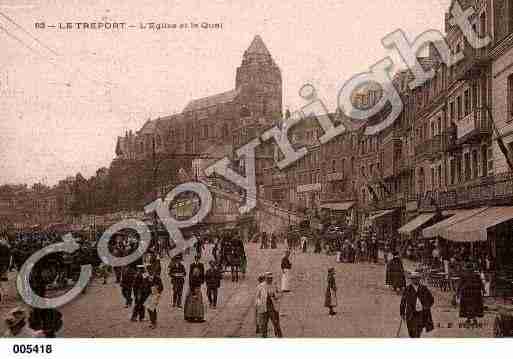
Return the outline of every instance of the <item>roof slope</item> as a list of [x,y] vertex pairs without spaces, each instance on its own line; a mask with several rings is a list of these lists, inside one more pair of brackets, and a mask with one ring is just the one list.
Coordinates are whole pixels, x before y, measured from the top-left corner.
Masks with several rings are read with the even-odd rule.
[[239,94],[240,91],[236,89],[210,96],[190,101],[186,107],[184,108],[183,112],[193,111],[205,108],[224,103],[228,103],[234,101]]
[[267,48],[262,39],[259,35],[256,35],[251,43],[249,47],[246,51],[247,54],[261,54],[270,55],[270,54]]

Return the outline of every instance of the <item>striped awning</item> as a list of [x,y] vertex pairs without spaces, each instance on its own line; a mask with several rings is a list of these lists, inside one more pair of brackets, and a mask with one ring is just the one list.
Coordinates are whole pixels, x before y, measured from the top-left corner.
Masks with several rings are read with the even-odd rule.
[[391,210],[384,210],[374,214],[370,216],[367,220],[371,222],[376,220],[382,217],[392,213],[396,210],[393,209]]
[[436,215],[436,213],[423,213],[418,216],[398,229],[399,234],[404,234],[409,235],[413,232],[419,229],[420,227],[428,222],[433,219]]
[[455,210],[454,215],[429,227],[424,229],[422,233],[424,237],[429,238],[439,237],[446,238],[445,231],[450,227],[460,222],[464,221],[473,216],[486,210],[489,207],[481,207],[477,208],[464,210]]
[[470,217],[447,228],[442,232],[442,236],[448,240],[456,242],[471,242],[486,241],[487,239],[488,230],[495,226],[513,219],[513,207],[491,207]]

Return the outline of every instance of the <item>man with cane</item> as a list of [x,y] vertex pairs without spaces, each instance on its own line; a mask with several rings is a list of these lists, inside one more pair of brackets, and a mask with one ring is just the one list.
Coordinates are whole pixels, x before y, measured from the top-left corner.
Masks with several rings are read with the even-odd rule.
[[402,297],[400,307],[401,323],[397,334],[398,336],[403,320],[405,320],[410,338],[420,338],[424,327],[428,333],[434,329],[434,327],[431,312],[431,308],[434,303],[434,298],[428,288],[420,283],[420,275],[416,272],[412,272],[410,275],[411,284],[405,290]]

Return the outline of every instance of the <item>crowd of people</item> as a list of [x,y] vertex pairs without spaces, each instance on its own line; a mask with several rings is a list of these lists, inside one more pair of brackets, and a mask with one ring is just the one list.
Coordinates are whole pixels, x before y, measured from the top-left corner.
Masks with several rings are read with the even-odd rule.
[[[291,253],[299,251],[335,255],[337,263],[379,263],[379,245],[382,249],[385,266],[385,284],[402,296],[399,311],[411,337],[420,337],[423,331],[433,331],[431,312],[434,301],[432,293],[423,282],[422,266],[444,269],[461,277],[454,299],[460,307],[460,316],[473,323],[483,315],[483,296],[485,289],[478,270],[493,268],[493,263],[486,257],[476,259],[462,250],[451,251],[449,260],[446,252],[429,242],[422,247],[413,249],[410,245],[396,249],[390,241],[378,242],[377,229],[371,224],[359,231],[340,222],[318,231],[290,227],[288,233],[256,233],[250,241],[257,242],[262,250],[278,248],[284,246],[286,250],[280,264],[281,273],[279,286],[274,280],[272,271],[259,276],[255,297],[256,313],[256,334],[268,337],[269,320],[274,328],[275,336],[283,337],[279,314],[281,298],[292,290],[292,262]],[[31,275],[31,282],[37,293],[44,296],[49,288],[69,285],[77,280],[81,264],[94,263],[97,275],[105,285],[112,274],[121,291],[124,306],[131,311],[130,320],[141,323],[148,315],[150,328],[157,328],[158,309],[161,302],[165,283],[162,279],[162,259],[170,255],[170,240],[153,239],[147,252],[136,261],[126,266],[112,268],[101,263],[96,252],[99,235],[91,237],[76,235],[81,248],[71,255],[61,254],[52,264],[58,263],[59,269],[55,275],[47,278],[42,268]],[[167,271],[172,291],[168,302],[173,309],[183,310],[184,320],[193,323],[204,322],[206,309],[202,288],[205,287],[209,308],[216,309],[224,271],[229,271],[233,282],[239,282],[239,274],[244,278],[247,266],[247,260],[244,244],[236,230],[227,233],[210,236],[211,252],[204,255],[206,239],[197,233],[193,234],[195,240],[193,261],[187,269],[184,263],[184,253],[171,257]],[[5,281],[7,271],[18,270],[27,258],[41,248],[63,240],[57,233],[38,231],[0,236],[0,277]],[[62,315],[59,311],[47,312],[35,309],[25,310],[15,307],[5,319],[10,331],[7,335],[16,336],[55,336],[62,328]],[[114,256],[123,257],[133,253],[138,247],[138,237],[131,233],[117,233],[109,243],[111,252]],[[337,297],[336,270],[331,266],[327,271],[324,302],[330,316],[336,315]],[[418,260],[419,269],[409,274],[405,269],[402,258]],[[0,286],[0,301],[3,293]]]
[[[420,337],[423,329],[427,332],[433,330],[432,318],[429,310],[433,304],[433,298],[429,289],[420,281],[429,282],[428,278],[431,273],[442,273],[447,282],[452,275],[457,275],[452,302],[454,306],[459,305],[459,317],[465,320],[465,327],[477,327],[478,319],[484,317],[484,297],[486,293],[485,283],[482,276],[482,269],[474,257],[462,250],[457,255],[457,259],[453,256],[450,261],[443,260],[437,247],[433,246],[430,254],[423,257],[420,262],[415,263],[417,269],[409,274],[405,269],[399,251],[394,251],[391,257],[385,256],[386,273],[385,278],[385,284],[393,288],[394,292],[402,295],[401,307],[400,311],[401,315],[406,321],[410,337]],[[419,302],[414,308],[412,303],[414,295],[419,298]],[[406,279],[409,275],[412,284],[406,287]]]
[[[371,224],[364,226],[362,230],[358,231],[342,223],[325,227],[325,231],[294,231],[285,236],[263,233],[254,238],[260,238],[260,249],[269,248],[268,238],[287,238],[286,245],[288,249],[293,251],[299,248],[303,252],[307,252],[310,245],[314,247],[314,252],[335,255],[338,263],[358,263],[362,262],[379,263],[379,251],[381,247],[385,269],[385,284],[401,297],[399,312],[401,320],[405,322],[410,337],[415,338],[434,329],[431,310],[434,304],[434,297],[426,283],[423,268],[427,266],[432,270],[445,270],[459,278],[454,295],[454,304],[459,306],[459,317],[464,319],[466,324],[477,325],[477,319],[483,317],[483,297],[486,291],[481,272],[493,269],[493,263],[488,256],[473,256],[466,247],[454,249],[448,253],[434,241],[422,241],[422,245],[415,244],[417,248],[413,249],[411,245],[402,248],[397,238],[385,238],[379,242],[376,226]],[[258,317],[265,331],[269,320],[275,325],[275,335],[283,335],[275,313],[281,295],[290,291],[291,274],[290,269],[290,250],[282,258],[281,290],[270,290],[269,286],[272,281],[268,275],[261,276],[260,286],[272,293],[272,299],[266,306],[267,316]],[[335,277],[335,268],[329,268],[325,289],[324,304],[330,316],[336,315],[337,297],[337,287]],[[403,258],[411,260],[416,269],[410,272],[405,269]],[[260,297],[266,291],[259,286],[256,302],[261,304]],[[282,241],[271,240],[273,249]],[[264,310],[257,305],[257,313]],[[268,336],[266,331],[262,336]]]
[[[74,238],[80,244],[79,249],[72,254],[58,253],[54,256],[48,255],[35,266],[30,275],[31,288],[41,297],[47,296],[51,290],[64,289],[78,279],[80,272],[80,266],[87,263],[94,264],[94,273],[101,283],[107,285],[110,277],[119,286],[125,308],[131,310],[131,321],[142,322],[148,315],[151,328],[156,328],[157,324],[158,309],[164,288],[162,277],[162,259],[169,255],[169,247],[157,233],[152,233],[152,239],[148,249],[144,255],[135,261],[125,266],[111,267],[102,263],[97,253],[97,247],[100,236],[85,236],[75,233]],[[221,286],[222,273],[226,268],[231,272],[233,281],[239,281],[239,272],[245,273],[247,261],[243,243],[234,231],[217,236],[211,236],[210,241],[214,243],[207,271],[201,261],[207,239],[197,233],[191,235],[195,237],[194,260],[190,265],[188,271],[183,263],[184,252],[171,257],[167,273],[171,282],[172,292],[170,303],[173,308],[183,308],[185,320],[191,322],[202,322],[206,319],[201,288],[206,284],[208,303],[211,308],[216,308],[218,303],[218,291]],[[62,241],[62,235],[53,232],[31,231],[0,236],[0,277],[4,281],[8,281],[8,271],[19,271],[22,265],[32,254],[49,245]],[[15,307],[5,318],[5,323],[11,331],[5,335],[35,337],[45,335],[54,335],[58,330],[46,330],[49,326],[53,328],[47,312],[42,312],[36,308],[24,309]],[[135,233],[121,231],[113,235],[109,243],[109,249],[114,257],[126,257],[138,249],[139,241]],[[183,294],[186,280],[188,280],[188,291],[183,299]],[[5,299],[5,294],[0,287],[0,300]],[[62,315],[57,311],[59,317],[60,329],[62,325]],[[185,255],[191,251],[186,249]],[[43,327],[43,332],[37,327]]]

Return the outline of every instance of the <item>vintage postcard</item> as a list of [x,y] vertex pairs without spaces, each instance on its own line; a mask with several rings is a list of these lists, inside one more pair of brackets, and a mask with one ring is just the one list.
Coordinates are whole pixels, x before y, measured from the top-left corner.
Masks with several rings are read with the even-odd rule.
[[[513,336],[513,0],[236,1],[0,0],[0,334],[12,338],[484,338]],[[49,353],[52,344],[31,347],[19,344],[12,353]]]

